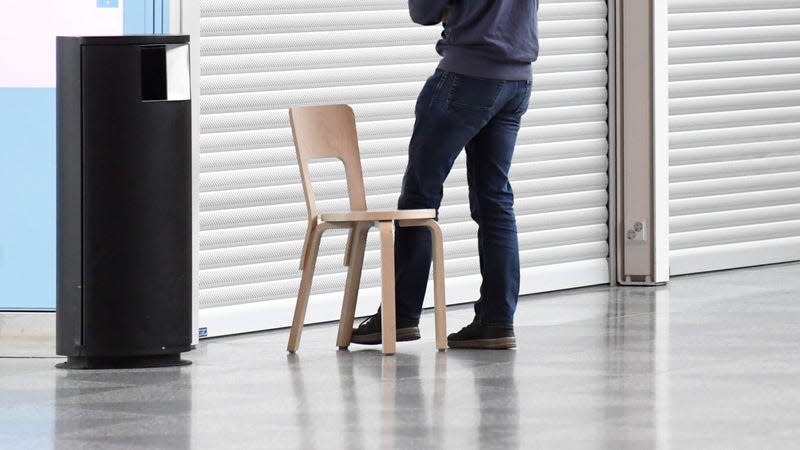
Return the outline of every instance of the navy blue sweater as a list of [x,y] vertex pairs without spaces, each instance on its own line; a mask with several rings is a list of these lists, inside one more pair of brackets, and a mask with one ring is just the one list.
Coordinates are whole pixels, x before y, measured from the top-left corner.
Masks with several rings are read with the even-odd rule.
[[440,23],[445,10],[450,7],[442,38],[437,45],[437,50],[443,57],[439,65],[440,69],[465,75],[486,78],[510,80],[530,80],[532,75],[531,62],[536,60],[539,52],[537,14],[539,0],[409,0],[409,9],[412,21],[424,25],[434,25]]

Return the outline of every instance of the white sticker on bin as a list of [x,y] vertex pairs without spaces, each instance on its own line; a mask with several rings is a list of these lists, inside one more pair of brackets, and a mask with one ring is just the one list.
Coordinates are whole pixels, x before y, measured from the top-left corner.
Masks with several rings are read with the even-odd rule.
[[189,44],[175,44],[166,46],[167,96],[167,101],[186,100],[190,100],[191,96],[190,88],[191,84],[189,50]]

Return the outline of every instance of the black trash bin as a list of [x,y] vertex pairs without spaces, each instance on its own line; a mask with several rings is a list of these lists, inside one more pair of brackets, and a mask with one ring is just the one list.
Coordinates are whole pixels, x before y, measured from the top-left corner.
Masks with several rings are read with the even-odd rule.
[[161,366],[183,364],[179,353],[191,350],[191,120],[188,36],[57,37],[57,353],[68,357],[62,368],[112,368]]

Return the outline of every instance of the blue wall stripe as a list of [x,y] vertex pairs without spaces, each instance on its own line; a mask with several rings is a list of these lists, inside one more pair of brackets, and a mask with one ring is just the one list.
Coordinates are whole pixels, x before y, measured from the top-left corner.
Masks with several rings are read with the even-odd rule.
[[[157,31],[155,27],[156,21],[156,7],[155,2],[159,0],[126,0],[124,4],[123,16],[124,18],[124,34],[152,34]],[[158,23],[161,23],[160,10],[162,8],[158,8],[159,12],[159,18]]]
[[154,0],[154,18],[153,22],[154,28],[153,32],[157,34],[163,34],[163,4],[161,0]]
[[155,0],[146,0],[145,3],[145,17],[144,15],[145,23],[144,34],[153,34],[154,32],[155,7],[154,2]]
[[162,25],[162,33],[166,34],[170,33],[170,0],[162,0],[162,12],[163,10],[162,17],[163,22]]
[[55,88],[0,88],[0,136],[2,140],[2,150],[0,154],[0,309],[28,310],[33,309],[55,309],[56,192],[55,113]]

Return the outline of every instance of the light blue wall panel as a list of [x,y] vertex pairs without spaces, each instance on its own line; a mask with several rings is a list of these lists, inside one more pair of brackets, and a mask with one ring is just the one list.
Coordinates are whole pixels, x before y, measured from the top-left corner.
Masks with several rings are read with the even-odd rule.
[[158,0],[126,0],[124,4],[123,17],[124,15],[124,34],[150,34],[154,33],[155,13],[155,2]]
[[55,110],[55,88],[0,88],[0,309],[51,309],[55,307],[55,225],[56,203]]
[[161,0],[162,4],[162,33],[166,34],[170,32],[170,0]]

